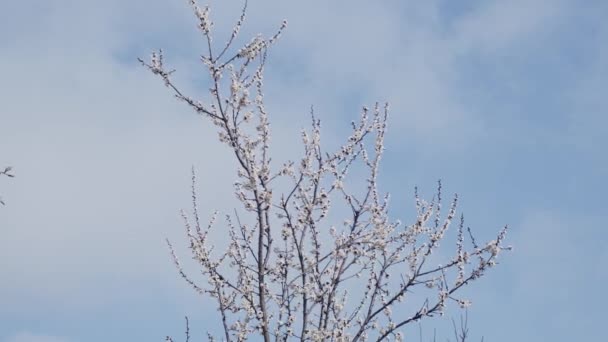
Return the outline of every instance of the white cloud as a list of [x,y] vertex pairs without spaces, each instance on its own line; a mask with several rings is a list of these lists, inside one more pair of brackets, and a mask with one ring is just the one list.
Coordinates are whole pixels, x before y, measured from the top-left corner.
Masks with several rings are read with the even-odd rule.
[[69,340],[65,338],[54,336],[49,335],[35,334],[27,332],[21,332],[5,339],[4,342],[68,342]]
[[[339,2],[313,1],[284,5],[271,1],[257,9],[257,21],[278,22],[281,16],[289,17],[290,25],[282,41],[273,54],[287,54],[285,66],[278,69],[273,82],[282,82],[280,72],[303,66],[307,73],[303,79],[291,79],[280,86],[291,90],[296,100],[313,104],[322,110],[321,117],[341,124],[345,110],[354,117],[357,106],[387,100],[392,103],[391,132],[396,132],[401,144],[416,144],[422,153],[441,150],[462,152],[486,134],[488,113],[492,113],[496,104],[486,105],[482,93],[476,102],[463,100],[463,79],[474,84],[483,75],[467,74],[461,68],[462,59],[496,62],[496,68],[504,68],[513,63],[511,55],[523,56],[538,53],[534,48],[536,41],[542,40],[556,28],[568,6],[565,2],[522,1],[516,3],[482,2],[447,19],[442,17],[446,4],[440,1],[420,3],[373,3],[362,1]],[[513,76],[506,71],[497,82],[513,82]],[[389,142],[396,143],[393,136],[389,133]]]
[[477,52],[500,53],[507,53],[510,48],[521,46],[522,42],[532,42],[542,37],[541,35],[551,31],[559,23],[562,16],[566,15],[568,8],[564,1],[525,0],[507,1],[494,1],[483,3],[471,10],[456,21],[453,28],[454,31],[449,33],[456,44],[456,49],[461,51],[466,50],[472,50]]
[[[44,310],[45,305],[86,307],[101,304],[107,299],[89,295],[101,287],[117,288],[161,274],[174,275],[163,241],[165,236],[180,236],[181,230],[177,209],[189,205],[189,171],[192,164],[197,165],[200,177],[199,187],[214,196],[205,196],[201,204],[202,208],[228,207],[232,174],[224,171],[230,159],[221,152],[212,130],[184,106],[173,100],[160,83],[139,66],[122,64],[113,57],[113,50],[128,38],[116,34],[112,26],[113,10],[121,9],[116,3],[97,3],[70,7],[61,2],[48,12],[33,12],[36,27],[24,25],[17,44],[3,47],[0,63],[10,66],[4,76],[4,83],[12,85],[0,94],[4,109],[1,114],[2,161],[14,166],[17,175],[3,195],[8,204],[0,218],[2,248],[0,256],[11,263],[1,263],[0,272],[12,280],[0,285],[7,298],[3,310],[23,312]],[[109,295],[120,296],[120,291]]]

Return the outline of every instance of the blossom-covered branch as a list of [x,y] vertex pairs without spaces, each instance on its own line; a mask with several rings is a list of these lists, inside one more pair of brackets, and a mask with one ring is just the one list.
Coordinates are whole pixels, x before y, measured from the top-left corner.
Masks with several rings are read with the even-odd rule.
[[[192,173],[192,213],[181,212],[191,252],[206,280],[204,284],[198,283],[188,275],[169,241],[171,255],[180,274],[195,291],[216,301],[225,341],[244,341],[255,336],[267,341],[305,340],[332,341],[403,340],[403,326],[423,318],[442,314],[451,300],[461,307],[469,306],[469,301],[458,296],[458,290],[484,275],[494,265],[501,251],[507,228],[500,229],[495,239],[484,244],[477,244],[469,230],[465,231],[463,215],[456,224],[456,252],[442,265],[437,265],[439,245],[457,217],[457,195],[444,213],[442,206],[442,188],[439,182],[436,195],[431,201],[425,201],[415,194],[417,216],[412,224],[404,224],[388,216],[389,195],[381,193],[377,185],[389,111],[389,104],[363,107],[357,120],[351,123],[351,133],[340,147],[333,151],[324,150],[321,143],[321,122],[311,110],[312,128],[301,132],[303,155],[275,167],[269,154],[271,128],[263,90],[263,75],[269,49],[277,40],[288,24],[284,21],[270,38],[259,35],[243,46],[235,47],[235,41],[246,18],[247,2],[225,43],[215,45],[209,7],[201,7],[193,0],[191,5],[207,48],[201,59],[207,70],[210,82],[208,98],[198,101],[186,94],[172,81],[173,70],[165,68],[163,51],[154,52],[148,61],[140,60],[143,65],[160,77],[177,98],[211,121],[217,128],[219,141],[227,146],[238,163],[233,191],[242,205],[241,210],[224,216],[223,224],[228,228],[229,242],[221,247],[210,241],[209,233],[219,222],[219,213],[215,212],[207,225],[203,224],[197,208],[196,173]],[[362,188],[348,182],[349,172],[355,167],[365,168],[367,176]],[[424,300],[415,306],[409,304],[415,287]],[[347,215],[339,225],[330,218],[330,213]]]

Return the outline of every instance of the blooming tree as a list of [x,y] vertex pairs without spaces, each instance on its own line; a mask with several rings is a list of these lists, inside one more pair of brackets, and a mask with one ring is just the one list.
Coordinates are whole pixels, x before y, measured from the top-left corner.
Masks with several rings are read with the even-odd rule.
[[[14,177],[14,174],[11,173],[12,169],[12,167],[8,166],[9,167],[5,167],[5,169],[1,171],[0,172],[0,176],[6,176],[11,178]],[[5,203],[0,196],[0,203],[1,205],[5,205]]]
[[[330,341],[403,340],[405,326],[424,318],[443,314],[450,300],[465,308],[470,302],[458,295],[458,290],[482,276],[494,264],[503,247],[507,227],[499,231],[494,240],[479,245],[456,213],[458,197],[454,196],[446,211],[442,206],[441,182],[432,201],[425,201],[415,193],[416,219],[409,225],[390,219],[388,213],[389,196],[379,191],[377,180],[382,156],[389,109],[388,104],[362,108],[359,119],[351,123],[352,132],[341,147],[333,151],[323,150],[321,142],[321,122],[312,114],[312,128],[301,133],[303,155],[296,160],[274,165],[269,152],[271,129],[263,91],[263,74],[268,52],[287,26],[286,20],[269,39],[259,35],[239,49],[235,42],[246,16],[246,3],[226,42],[218,45],[213,39],[209,7],[199,7],[195,0],[189,0],[208,50],[200,57],[208,72],[211,86],[207,99],[199,101],[187,95],[172,81],[173,70],[165,68],[162,51],[152,53],[150,61],[139,61],[160,78],[173,94],[217,127],[220,142],[226,145],[238,163],[233,191],[242,205],[241,210],[225,216],[229,239],[223,247],[212,242],[209,233],[218,222],[218,212],[214,213],[208,224],[203,224],[197,208],[196,175],[192,174],[192,212],[182,214],[192,256],[205,277],[205,283],[196,282],[184,269],[171,243],[167,241],[174,262],[181,276],[197,292],[215,301],[222,328],[222,341],[243,341],[252,338],[274,341],[299,340]],[[454,220],[456,226],[455,253],[442,264],[438,264],[440,243]],[[347,184],[349,171],[356,166],[368,171],[362,190]],[[336,203],[342,203],[347,218],[337,225],[329,216]]]

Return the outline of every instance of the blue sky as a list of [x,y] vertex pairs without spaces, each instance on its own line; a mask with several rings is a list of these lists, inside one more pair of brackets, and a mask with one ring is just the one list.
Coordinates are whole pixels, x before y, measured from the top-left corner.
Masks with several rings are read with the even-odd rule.
[[[490,238],[503,224],[510,224],[509,243],[516,247],[489,276],[466,289],[474,303],[469,313],[472,334],[493,342],[536,340],[602,340],[608,260],[605,199],[608,169],[608,97],[608,46],[607,2],[603,1],[531,0],[493,1],[320,1],[250,0],[249,20],[242,37],[262,32],[270,35],[285,17],[291,24],[271,55],[265,83],[278,159],[292,156],[298,149],[297,131],[308,124],[308,109],[314,104],[329,144],[337,143],[362,105],[388,100],[392,109],[380,185],[392,194],[394,215],[407,221],[413,214],[412,192],[416,184],[430,197],[437,179],[442,178],[447,193],[458,192],[467,222],[481,238]],[[161,341],[167,333],[178,337],[183,330],[183,315],[190,315],[193,328],[202,331],[215,315],[177,276],[163,242],[166,236],[180,244],[182,229],[177,211],[189,205],[189,175],[191,164],[199,170],[202,208],[229,210],[235,205],[231,190],[233,160],[215,140],[213,128],[171,97],[161,83],[137,64],[136,59],[161,46],[185,88],[194,94],[204,92],[204,74],[197,60],[203,46],[185,0],[41,1],[8,1],[0,12],[0,62],[3,67],[0,118],[0,165],[14,165],[16,179],[0,179],[0,193],[8,205],[0,209],[0,342]],[[241,1],[211,2],[218,35],[225,33],[238,15]],[[445,319],[425,321],[422,328],[427,336],[450,323]]]

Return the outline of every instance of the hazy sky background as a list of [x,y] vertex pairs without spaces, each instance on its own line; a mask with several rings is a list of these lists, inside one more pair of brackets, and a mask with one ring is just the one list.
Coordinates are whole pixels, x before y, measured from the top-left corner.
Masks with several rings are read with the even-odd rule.
[[[604,1],[546,0],[475,1],[249,0],[249,19],[241,36],[247,40],[256,33],[272,34],[285,17],[290,27],[271,53],[265,82],[277,156],[286,157],[300,152],[297,132],[309,123],[308,110],[314,104],[330,144],[347,135],[348,122],[356,117],[361,106],[389,100],[392,110],[380,185],[393,196],[392,214],[407,221],[413,214],[412,190],[415,185],[431,196],[437,179],[442,178],[446,193],[459,192],[466,220],[482,239],[490,238],[505,223],[512,227],[507,242],[515,246],[498,267],[467,290],[474,302],[469,315],[472,335],[493,342],[603,340],[605,319],[608,245],[606,226],[608,90],[608,3]],[[0,58],[2,85],[0,96],[0,166],[13,165],[16,179],[0,178],[0,193],[8,205],[0,208],[0,342],[31,342],[162,341],[166,335],[182,336],[184,315],[189,315],[198,338],[216,314],[176,275],[163,240],[169,236],[186,256],[178,210],[189,206],[189,175],[192,164],[198,169],[202,213],[233,209],[234,163],[209,124],[173,98],[157,79],[135,61],[162,46],[168,63],[178,69],[176,77],[192,95],[205,92],[205,74],[197,59],[204,46],[186,0],[7,1],[0,5]],[[212,1],[219,42],[239,15],[241,1]],[[446,319],[426,320],[422,327],[427,337],[459,313],[453,306]]]

